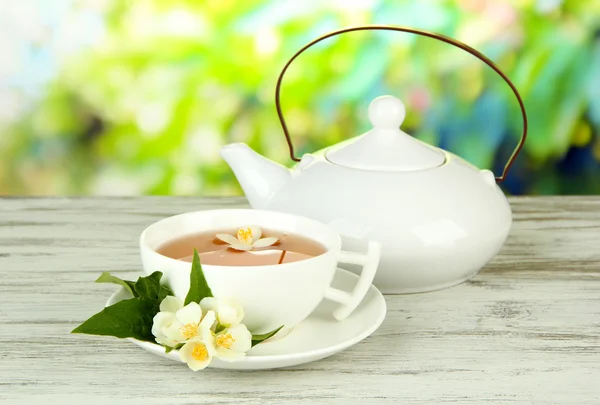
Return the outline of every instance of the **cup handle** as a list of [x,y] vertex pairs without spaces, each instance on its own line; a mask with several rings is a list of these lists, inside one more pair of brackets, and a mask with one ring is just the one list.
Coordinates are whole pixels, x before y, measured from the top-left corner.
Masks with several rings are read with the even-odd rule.
[[372,283],[378,266],[381,253],[381,246],[378,242],[370,241],[368,244],[368,250],[366,254],[347,251],[340,251],[337,262],[362,265],[362,268],[359,280],[352,291],[348,292],[330,287],[328,287],[325,293],[325,298],[342,304],[334,310],[333,315],[336,320],[341,321],[347,318],[356,308],[363,299],[370,287]]

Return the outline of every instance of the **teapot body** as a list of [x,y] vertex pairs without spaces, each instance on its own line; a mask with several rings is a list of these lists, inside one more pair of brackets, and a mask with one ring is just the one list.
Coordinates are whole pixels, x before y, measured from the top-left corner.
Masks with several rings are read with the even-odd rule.
[[[392,95],[374,99],[369,107],[369,118],[374,128],[366,133],[330,147],[315,155],[306,154],[292,171],[259,155],[244,144],[232,144],[224,147],[220,153],[232,168],[253,207],[293,213],[315,219],[333,226],[343,238],[347,250],[357,250],[361,242],[376,241],[382,244],[382,255],[374,283],[384,293],[411,293],[439,289],[457,284],[472,277],[499,252],[508,235],[512,221],[510,206],[491,171],[479,169],[453,154],[427,144],[403,132],[400,128],[405,116],[404,104]],[[524,137],[509,160],[501,179],[523,144]]]
[[344,242],[353,244],[357,241],[374,240],[380,242],[383,248],[375,283],[381,291],[389,293],[407,293],[427,291],[451,286],[471,278],[498,253],[506,240],[512,223],[512,215],[509,203],[497,184],[494,174],[488,170],[480,170],[454,155],[420,141],[401,130],[406,113],[404,105],[398,98],[389,95],[375,98],[369,106],[368,116],[373,128],[366,133],[329,148],[318,155],[304,155],[301,160],[295,155],[293,143],[280,105],[280,92],[284,74],[292,62],[308,48],[330,37],[353,31],[378,30],[406,32],[436,39],[455,46],[478,58],[502,77],[517,98],[523,121],[522,137],[497,180],[502,181],[524,145],[527,135],[528,121],[523,100],[512,82],[491,60],[464,43],[442,35],[407,27],[381,26],[376,25],[344,28],[322,36],[301,48],[285,65],[278,78],[275,91],[276,110],[293,160],[301,163],[292,171],[259,155],[243,144],[226,145],[221,151],[222,156],[232,168],[251,205],[256,208],[289,212],[313,218],[331,225],[342,235]]
[[383,248],[380,264],[374,283],[383,293],[410,293],[434,290],[451,286],[471,278],[498,253],[506,239],[512,222],[510,205],[490,171],[478,169],[451,153],[443,152],[447,159],[441,166],[423,170],[382,172],[344,167],[331,163],[323,156],[308,155],[291,173],[291,177],[261,208],[298,214],[330,224],[342,235],[345,243],[372,240],[380,242]]

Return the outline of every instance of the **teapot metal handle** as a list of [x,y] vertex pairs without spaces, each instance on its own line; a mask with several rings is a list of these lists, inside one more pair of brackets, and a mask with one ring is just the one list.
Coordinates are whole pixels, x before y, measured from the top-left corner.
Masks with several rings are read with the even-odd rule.
[[284,75],[290,65],[299,55],[312,46],[328,38],[352,31],[381,30],[405,32],[428,37],[453,45],[473,55],[485,63],[501,76],[510,87],[518,101],[522,116],[523,124],[522,134],[520,140],[503,169],[501,176],[495,178],[497,182],[502,182],[522,148],[527,137],[528,123],[525,107],[521,96],[515,86],[507,76],[502,72],[498,66],[483,54],[471,47],[459,41],[443,35],[414,28],[398,26],[376,25],[365,25],[346,28],[334,31],[324,35],[312,41],[295,53],[285,65],[278,78],[275,91],[275,100],[277,112],[281,125],[289,147],[291,160],[300,161],[294,154],[294,147],[282,111],[280,99],[280,91]]

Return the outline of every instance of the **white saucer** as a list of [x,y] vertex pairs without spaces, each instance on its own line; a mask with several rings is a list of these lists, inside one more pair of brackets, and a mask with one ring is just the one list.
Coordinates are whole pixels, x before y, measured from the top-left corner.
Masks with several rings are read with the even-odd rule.
[[[378,289],[372,285],[361,304],[357,308],[346,320],[339,322],[333,318],[332,312],[337,304],[324,300],[319,306],[308,318],[293,328],[289,334],[260,344],[251,349],[243,359],[230,363],[214,359],[208,367],[220,369],[250,370],[271,369],[292,366],[319,360],[339,352],[361,341],[373,333],[382,323],[386,314],[386,304],[384,298]],[[167,354],[162,346],[149,342],[145,342],[130,338],[128,339],[140,347],[154,354],[173,360],[181,362],[178,351],[173,351]],[[358,276],[345,270],[338,268],[332,286],[341,289],[349,291],[357,282]],[[111,305],[130,296],[125,289],[121,288],[111,296],[106,305]]]

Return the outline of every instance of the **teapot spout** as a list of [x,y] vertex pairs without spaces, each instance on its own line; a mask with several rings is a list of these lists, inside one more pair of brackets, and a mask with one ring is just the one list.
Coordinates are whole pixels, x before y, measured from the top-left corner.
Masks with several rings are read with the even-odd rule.
[[224,146],[220,151],[222,158],[226,161],[233,171],[247,198],[251,206],[256,209],[264,208],[273,195],[286,183],[291,179],[291,175],[290,170],[281,165],[271,161],[258,154],[247,145],[243,143],[234,143]]

